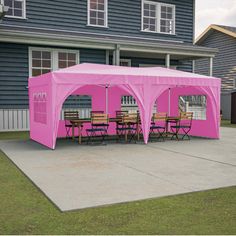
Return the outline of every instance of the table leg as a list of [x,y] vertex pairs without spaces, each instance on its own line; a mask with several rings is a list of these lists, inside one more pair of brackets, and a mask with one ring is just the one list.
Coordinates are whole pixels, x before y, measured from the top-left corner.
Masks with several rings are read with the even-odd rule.
[[139,131],[140,126],[139,125],[139,121],[137,124],[137,130],[136,128],[137,135],[137,139],[139,142],[140,138],[140,131],[139,133],[140,129]]
[[166,121],[166,137],[168,137],[168,129],[169,123],[170,122]]
[[[125,142],[129,141],[128,140],[128,133],[126,129],[125,130]],[[125,125],[126,127],[128,126],[126,125]]]
[[78,143],[81,144],[82,142],[81,135],[82,137],[81,130],[81,126],[82,125],[78,124]]
[[74,124],[72,124],[72,140],[74,140]]

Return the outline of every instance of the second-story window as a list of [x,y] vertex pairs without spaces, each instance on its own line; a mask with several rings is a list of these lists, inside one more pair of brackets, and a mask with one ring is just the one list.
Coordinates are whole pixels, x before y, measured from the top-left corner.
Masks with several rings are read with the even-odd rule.
[[156,4],[153,4],[149,2],[145,2],[147,3],[144,3],[143,21],[143,30],[154,31],[158,30],[157,29],[157,8]]
[[162,3],[158,2],[143,0],[142,21],[142,31],[149,32],[153,32],[169,34],[175,34],[175,5],[167,4]]
[[161,33],[165,33],[174,34],[174,27],[175,21],[174,17],[175,13],[175,9],[174,6],[170,5],[161,5],[160,8],[160,31]]
[[9,9],[6,15],[6,16],[10,17],[21,18],[25,18],[25,14],[26,10],[25,7],[26,2],[25,1],[27,0],[4,0],[4,5],[9,7]]
[[103,27],[107,27],[107,0],[88,0],[88,25],[95,26]]

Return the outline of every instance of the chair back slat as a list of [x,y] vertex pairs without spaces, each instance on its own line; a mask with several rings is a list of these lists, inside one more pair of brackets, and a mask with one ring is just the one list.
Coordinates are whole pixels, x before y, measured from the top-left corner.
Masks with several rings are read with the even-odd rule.
[[180,115],[180,119],[183,120],[192,120],[193,116],[193,112],[181,112]]
[[64,120],[68,120],[79,119],[79,112],[77,111],[64,111]]
[[107,124],[109,123],[108,114],[102,113],[93,113],[91,116],[91,121],[92,125],[97,124]]
[[127,113],[129,114],[124,114],[126,115],[122,116],[122,122],[127,123],[137,123],[138,121],[138,114],[136,113]]
[[153,113],[152,120],[153,122],[160,121],[166,121],[167,117],[167,113],[165,112],[159,112],[157,113]]
[[116,111],[116,116],[118,124],[120,122],[122,122],[122,117],[128,114],[128,111]]
[[118,118],[128,114],[128,111],[116,111],[116,117]]
[[104,114],[104,111],[90,111],[90,117],[94,116],[92,115],[95,114]]
[[191,127],[192,123],[193,116],[193,112],[181,112],[180,115],[180,125],[186,125]]

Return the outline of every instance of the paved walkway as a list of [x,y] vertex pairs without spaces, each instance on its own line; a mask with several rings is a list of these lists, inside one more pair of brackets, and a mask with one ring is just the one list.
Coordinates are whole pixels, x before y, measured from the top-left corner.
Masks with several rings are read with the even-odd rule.
[[176,142],[178,141],[167,141],[163,143],[151,143],[147,145],[139,144],[110,144],[106,146],[80,146],[68,140],[62,140],[58,142],[57,149],[53,151],[49,150],[34,142],[30,141],[8,141],[0,142],[0,147],[8,156],[62,211],[78,209],[116,203],[145,199],[222,187],[236,185],[236,129],[228,128],[221,129],[222,136],[220,140],[194,139],[190,141]]

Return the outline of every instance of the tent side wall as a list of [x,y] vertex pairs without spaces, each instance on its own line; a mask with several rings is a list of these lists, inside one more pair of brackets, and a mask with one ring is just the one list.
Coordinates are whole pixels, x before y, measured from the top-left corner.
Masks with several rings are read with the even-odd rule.
[[53,132],[52,117],[52,97],[51,84],[46,82],[48,81],[43,78],[40,82],[36,79],[34,82],[34,78],[30,78],[29,87],[29,101],[30,123],[30,138],[35,141],[48,147],[51,148],[53,147],[52,130]]
[[[220,115],[219,112],[219,108],[215,107],[216,104],[213,102],[211,97],[205,92],[200,88],[196,87],[187,87],[185,88],[172,88],[171,91],[171,97],[170,101],[171,107],[170,111],[171,111],[170,115],[173,116],[178,116],[179,114],[179,97],[182,96],[203,95],[206,96],[207,101],[206,108],[206,119],[201,120],[199,119],[193,119],[192,123],[192,127],[189,135],[201,137],[212,138],[216,139],[219,138],[219,119]],[[165,91],[158,99],[157,104],[158,102],[158,110],[161,112],[168,112],[168,91]],[[215,113],[214,110],[214,106],[217,111]],[[215,120],[217,120],[216,124]]]
[[[171,116],[179,116],[179,96],[196,95],[204,95],[207,97],[206,120],[193,120],[192,128],[189,135],[203,137],[219,139],[219,101],[215,100],[218,96],[217,95],[217,87],[205,87],[197,86],[179,87],[163,85],[153,85],[148,87],[139,85],[133,85],[133,91],[136,90],[136,93],[132,93],[132,90],[122,89],[118,86],[114,86],[109,88],[108,97],[108,112],[110,117],[115,117],[115,111],[120,110],[121,106],[121,97],[124,95],[139,95],[140,101],[143,101],[145,109],[142,109],[142,105],[140,112],[143,113],[143,120],[145,120],[146,127],[144,127],[148,135],[150,124],[150,116],[152,112],[153,104],[157,97],[158,103],[158,112],[168,112],[168,88],[171,87],[171,98],[170,102],[171,106]],[[105,88],[97,85],[88,85],[80,88],[73,92],[73,94],[88,95],[92,96],[92,110],[99,110],[106,111],[105,96]],[[57,137],[63,137],[65,134],[65,126],[64,121],[60,121]],[[109,134],[115,134],[115,124],[110,124],[109,130]],[[82,134],[86,136],[86,128],[91,125],[86,123]],[[212,96],[207,89],[214,89],[214,93],[216,97]],[[145,138],[148,139],[148,136]],[[144,93],[142,92],[147,91]]]
[[[106,109],[106,104],[105,87],[100,86],[96,85],[86,85],[82,87],[77,89],[71,94],[68,95],[77,95],[84,96],[82,95],[90,96],[91,98],[92,103],[91,106],[92,110],[97,111],[105,111]],[[60,120],[58,130],[57,137],[66,137],[65,121],[64,120]],[[87,134],[86,133],[86,128],[90,127],[90,124],[84,124],[83,135]],[[78,133],[78,131],[76,128],[75,130],[75,135],[79,134]],[[81,114],[79,114],[80,116],[81,118]],[[70,133],[71,135],[71,131],[70,129]]]
[[[106,111],[106,90],[105,86],[91,85],[86,85],[82,87],[73,92],[73,95],[85,95],[90,96],[92,101],[91,108],[94,111]],[[108,88],[108,98],[107,96],[108,102],[108,111],[109,117],[114,117],[116,116],[116,112],[117,110],[121,110],[121,100],[122,96],[130,96],[131,94],[117,86],[113,86]],[[65,121],[60,119],[57,137],[66,137]],[[116,134],[116,124],[114,123],[110,123],[108,132],[111,136],[112,135]],[[91,127],[91,125],[86,123],[82,131],[82,135],[86,136],[86,129]],[[77,127],[75,130],[75,135],[79,134],[78,133]],[[70,134],[72,133],[70,130]]]

